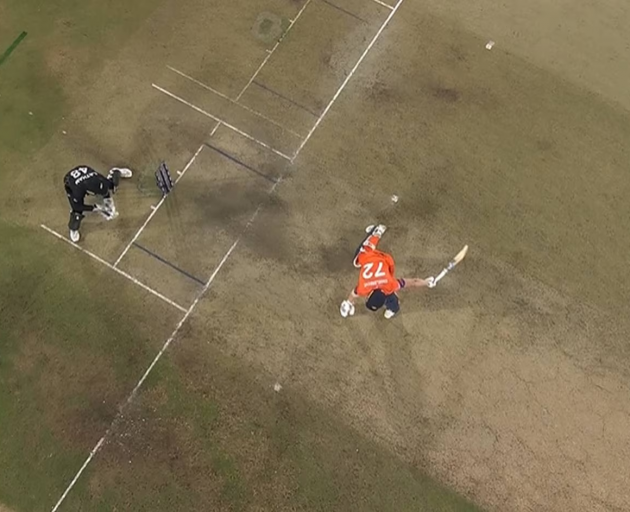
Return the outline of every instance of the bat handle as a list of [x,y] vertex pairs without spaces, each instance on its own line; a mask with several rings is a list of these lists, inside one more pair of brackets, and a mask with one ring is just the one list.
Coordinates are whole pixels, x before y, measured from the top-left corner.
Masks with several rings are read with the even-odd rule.
[[440,280],[447,274],[449,270],[448,268],[444,268],[435,278],[434,282],[436,282],[436,283]]

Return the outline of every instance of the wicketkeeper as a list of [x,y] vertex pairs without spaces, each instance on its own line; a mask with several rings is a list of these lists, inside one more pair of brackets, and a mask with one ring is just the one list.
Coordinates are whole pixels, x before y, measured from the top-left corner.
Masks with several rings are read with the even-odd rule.
[[367,297],[366,306],[370,311],[376,311],[385,306],[384,315],[386,319],[393,318],[400,309],[399,300],[397,293],[400,289],[425,287],[432,288],[437,284],[434,277],[429,277],[425,279],[414,278],[400,279],[395,279],[395,267],[393,257],[389,254],[377,250],[378,244],[387,227],[383,224],[366,228],[367,236],[355,253],[353,264],[356,268],[360,268],[358,285],[351,291],[347,299],[343,301],[340,307],[340,312],[343,317],[352,316],[355,312],[355,300],[359,297]]
[[[95,211],[101,214],[109,221],[118,215],[112,196],[116,191],[121,178],[132,178],[132,170],[125,168],[112,168],[106,177],[90,167],[86,166],[77,166],[64,176],[64,187],[70,204],[71,210],[69,223],[70,239],[75,243],[80,240],[79,228],[85,212]],[[85,204],[85,195],[94,195],[102,198],[102,204]]]

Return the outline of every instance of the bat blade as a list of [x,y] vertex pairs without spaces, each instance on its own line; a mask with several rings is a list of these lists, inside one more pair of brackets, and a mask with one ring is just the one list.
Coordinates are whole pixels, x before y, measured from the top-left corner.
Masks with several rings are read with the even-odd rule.
[[436,283],[439,281],[451,270],[459,263],[463,260],[467,253],[468,249],[468,245],[465,245],[462,249],[448,264],[435,278]]
[[454,265],[456,265],[462,261],[466,255],[468,251],[468,245],[465,245],[461,251],[454,257],[453,261],[452,261]]

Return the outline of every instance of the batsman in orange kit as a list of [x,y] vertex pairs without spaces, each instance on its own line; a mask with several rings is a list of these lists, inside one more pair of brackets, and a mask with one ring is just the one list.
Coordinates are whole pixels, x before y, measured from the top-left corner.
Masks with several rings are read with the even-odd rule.
[[378,243],[387,228],[383,225],[369,226],[366,230],[368,235],[356,251],[353,265],[360,269],[358,284],[351,292],[347,299],[342,302],[340,312],[343,317],[353,316],[355,311],[354,300],[359,297],[367,297],[366,306],[370,311],[376,311],[385,306],[385,318],[391,318],[400,310],[399,299],[397,293],[401,288],[422,287],[434,288],[436,282],[433,277],[422,279],[415,278],[399,279],[395,278],[395,266],[393,258],[390,254],[377,250]]

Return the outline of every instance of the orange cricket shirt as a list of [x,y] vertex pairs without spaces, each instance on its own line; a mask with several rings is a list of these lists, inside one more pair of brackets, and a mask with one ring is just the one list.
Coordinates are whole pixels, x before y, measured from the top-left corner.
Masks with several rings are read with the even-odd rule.
[[402,287],[401,282],[394,277],[395,266],[393,258],[391,255],[380,251],[367,249],[361,252],[357,258],[357,262],[360,266],[359,280],[354,294],[361,296],[367,296],[373,291],[377,289],[388,295],[397,291]]

